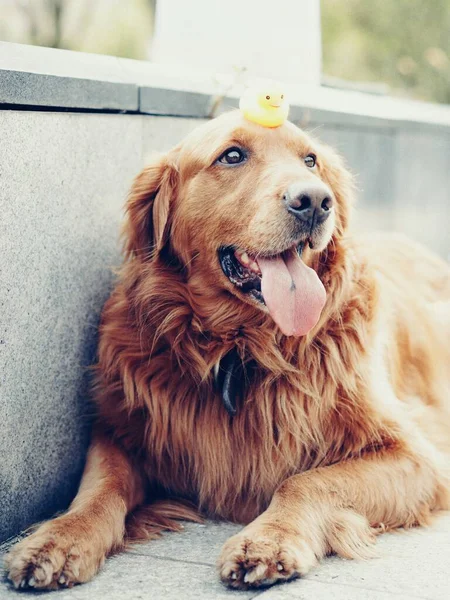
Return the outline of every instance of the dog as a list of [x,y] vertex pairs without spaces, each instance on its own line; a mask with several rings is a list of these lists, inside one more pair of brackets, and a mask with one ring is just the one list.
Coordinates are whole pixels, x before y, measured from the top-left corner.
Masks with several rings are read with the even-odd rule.
[[241,589],[263,586],[305,575],[325,556],[334,553],[346,558],[371,557],[377,534],[390,529],[427,524],[433,512],[449,507],[449,472],[448,330],[449,270],[445,262],[417,244],[398,236],[354,236],[348,232],[354,192],[352,178],[339,155],[289,122],[271,129],[246,121],[239,111],[231,111],[200,126],[174,149],[155,159],[135,180],[126,206],[124,265],[102,314],[94,394],[97,411],[93,435],[79,492],[66,513],[43,524],[11,550],[6,560],[9,578],[17,588],[52,589],[89,581],[109,555],[132,543],[178,527],[178,519],[224,518],[246,526],[226,542],[218,560],[219,576],[226,585]]

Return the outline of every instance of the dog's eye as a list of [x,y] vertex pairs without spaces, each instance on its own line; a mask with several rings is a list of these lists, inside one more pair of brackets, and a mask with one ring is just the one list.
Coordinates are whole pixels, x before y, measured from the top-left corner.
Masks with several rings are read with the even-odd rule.
[[233,165],[241,163],[245,160],[245,156],[243,152],[238,147],[234,147],[228,149],[219,157],[218,162],[229,165]]
[[314,154],[310,154],[305,157],[304,161],[307,167],[312,168],[316,165],[316,157]]

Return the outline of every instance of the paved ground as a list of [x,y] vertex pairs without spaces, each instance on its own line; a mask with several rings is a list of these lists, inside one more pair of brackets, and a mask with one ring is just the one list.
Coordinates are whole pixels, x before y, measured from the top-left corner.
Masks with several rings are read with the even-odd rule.
[[[215,567],[216,558],[223,542],[240,528],[229,524],[208,523],[204,525],[187,524],[183,533],[166,534],[162,539],[137,547],[127,553],[110,559],[96,578],[90,583],[67,590],[47,593],[17,593],[4,581],[0,581],[0,600],[31,597],[56,600],[224,600],[257,598],[261,600],[388,600],[448,600],[450,593],[450,514],[440,516],[430,528],[383,535],[378,542],[380,558],[362,562],[348,561],[334,557],[325,560],[322,565],[303,579],[266,589],[249,592],[229,591],[218,582]],[[0,554],[6,549],[0,547]]]

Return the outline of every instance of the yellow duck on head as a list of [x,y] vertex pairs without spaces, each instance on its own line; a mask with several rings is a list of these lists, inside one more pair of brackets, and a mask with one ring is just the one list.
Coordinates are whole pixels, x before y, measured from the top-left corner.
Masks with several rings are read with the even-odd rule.
[[265,127],[274,128],[283,124],[287,120],[289,109],[289,104],[286,99],[284,92],[278,84],[269,83],[260,87],[247,89],[241,98],[239,106],[245,118],[250,121],[254,122]]

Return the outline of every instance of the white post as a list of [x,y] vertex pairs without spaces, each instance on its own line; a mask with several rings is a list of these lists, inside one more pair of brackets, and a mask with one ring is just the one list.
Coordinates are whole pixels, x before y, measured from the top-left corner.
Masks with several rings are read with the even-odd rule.
[[157,0],[155,32],[151,59],[157,63],[207,70],[216,73],[228,73],[233,70],[245,68],[250,76],[276,79],[287,83],[319,85],[321,68],[320,0]]

